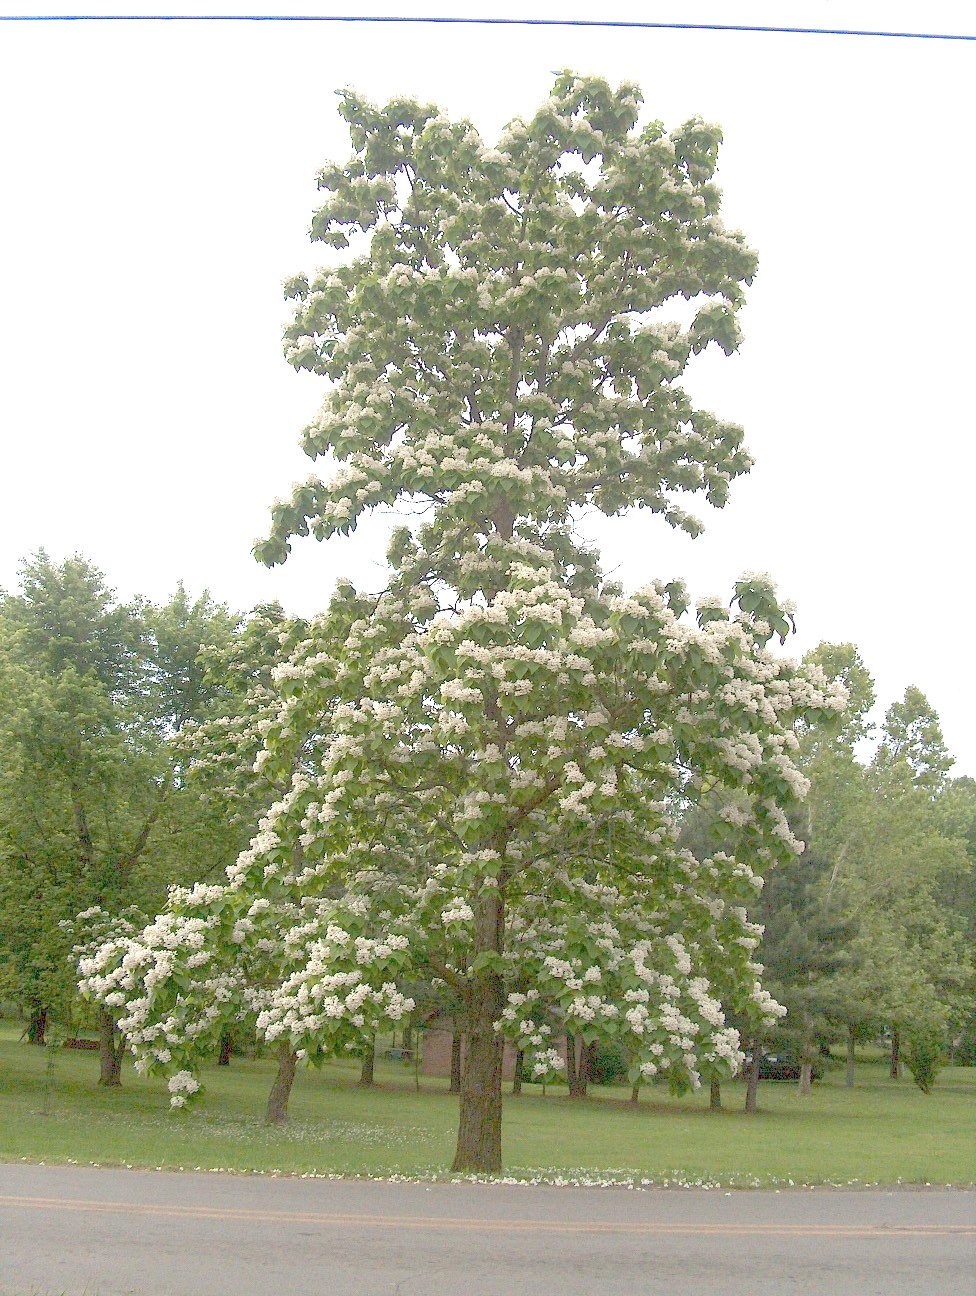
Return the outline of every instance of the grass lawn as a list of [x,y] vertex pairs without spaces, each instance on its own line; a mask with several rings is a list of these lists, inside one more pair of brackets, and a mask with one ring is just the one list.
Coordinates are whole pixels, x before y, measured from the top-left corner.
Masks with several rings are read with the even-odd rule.
[[[527,1086],[521,1097],[506,1097],[504,1133],[505,1176],[523,1179],[769,1186],[795,1184],[976,1184],[976,1069],[944,1069],[931,1096],[922,1095],[909,1079],[890,1081],[881,1062],[860,1063],[854,1089],[844,1088],[842,1064],[830,1069],[809,1098],[799,1098],[793,1084],[762,1084],[758,1116],[744,1115],[742,1085],[723,1087],[723,1112],[709,1113],[706,1092],[673,1099],[663,1090],[646,1088],[636,1108],[623,1088],[594,1088],[587,1102],[570,1102],[562,1089]],[[417,1093],[412,1071],[401,1064],[378,1061],[374,1089],[357,1088],[358,1067],[337,1062],[318,1071],[299,1071],[290,1106],[290,1123],[285,1129],[268,1129],[261,1121],[274,1070],[271,1059],[233,1060],[229,1068],[208,1067],[201,1077],[207,1090],[202,1103],[187,1113],[170,1113],[164,1081],[141,1079],[127,1066],[120,1092],[97,1088],[97,1058],[94,1054],[43,1050],[18,1042],[19,1028],[0,1022],[0,1160],[307,1174],[444,1176],[453,1156],[458,1100],[446,1092],[446,1082],[423,1078]]]

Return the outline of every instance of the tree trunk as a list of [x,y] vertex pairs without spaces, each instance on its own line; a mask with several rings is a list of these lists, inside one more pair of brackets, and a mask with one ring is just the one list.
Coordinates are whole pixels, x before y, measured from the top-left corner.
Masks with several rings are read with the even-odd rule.
[[362,1062],[361,1073],[358,1083],[360,1087],[371,1087],[374,1083],[375,1051],[375,1040],[363,1056]]
[[449,1092],[459,1094],[461,1090],[462,1068],[462,1053],[463,1035],[456,1027],[452,1033],[451,1054],[451,1071]]
[[890,1069],[889,1072],[890,1078],[896,1080],[900,1079],[901,1073],[900,1050],[900,1032],[898,1028],[893,1028],[892,1032],[891,1041]]
[[810,1095],[812,1091],[812,1063],[804,1058],[801,1062],[800,1076],[798,1082],[798,1087],[797,1091],[799,1095],[806,1096]]
[[641,1085],[639,1080],[633,1084],[631,1092],[630,1102],[637,1105],[639,1101],[639,1094]]
[[292,1049],[289,1041],[285,1040],[280,1044],[278,1052],[278,1070],[268,1098],[265,1117],[265,1124],[281,1125],[286,1124],[288,1104],[297,1068],[297,1053]]
[[745,1112],[750,1113],[756,1113],[758,1109],[758,1097],[759,1073],[762,1055],[761,1045],[757,1043],[752,1046],[750,1058],[746,1071],[747,1083],[745,1101]]
[[513,1095],[517,1095],[521,1093],[524,1073],[524,1050],[520,1049],[516,1051],[512,1091]]
[[31,1004],[30,1015],[27,1030],[27,1039],[30,1044],[44,1047],[46,1042],[46,1028],[49,1009],[35,1002]]
[[412,1023],[408,1020],[403,1024],[402,1035],[402,1046],[404,1050],[410,1050],[413,1045],[413,1032]]
[[847,1033],[847,1062],[846,1069],[845,1086],[850,1088],[854,1086],[855,1067],[855,1039],[856,1029],[853,1024],[848,1024]]
[[565,1071],[569,1097],[574,1098],[580,1097],[576,1061],[576,1039],[574,1034],[567,1031],[565,1038],[564,1056],[565,1060]]
[[575,1099],[582,1099],[586,1097],[589,1072],[589,1052],[581,1037],[567,1031],[566,1042],[566,1068],[569,1097]]
[[219,1052],[217,1066],[229,1066],[231,1050],[231,1035],[229,1031],[224,1031],[221,1035],[220,1039]]
[[125,1046],[121,1037],[116,1044],[115,1022],[110,1012],[100,1008],[98,1016],[100,1069],[99,1084],[108,1087],[121,1087],[121,1067]]
[[[473,973],[466,1004],[467,1054],[461,1082],[459,1127],[456,1153],[452,1167],[452,1172],[497,1173],[501,1171],[502,1071],[503,1040],[494,1027],[504,1007],[504,990],[500,973],[494,967],[483,967]],[[504,903],[500,890],[490,889],[478,899],[475,914],[474,955],[502,953],[504,927]]]
[[709,1110],[714,1111],[722,1110],[720,1081],[716,1079],[712,1079],[710,1083],[710,1091]]

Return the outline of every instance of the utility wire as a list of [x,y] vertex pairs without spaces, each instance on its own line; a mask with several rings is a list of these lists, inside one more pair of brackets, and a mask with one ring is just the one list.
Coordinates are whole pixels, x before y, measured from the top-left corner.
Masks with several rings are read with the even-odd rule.
[[885,38],[944,41],[975,41],[976,34],[921,32],[808,27],[782,27],[740,24],[686,23],[585,19],[378,15],[310,15],[218,14],[210,15],[176,14],[95,14],[0,15],[0,21],[24,22],[250,22],[447,25],[540,27],[600,29],[694,31]]

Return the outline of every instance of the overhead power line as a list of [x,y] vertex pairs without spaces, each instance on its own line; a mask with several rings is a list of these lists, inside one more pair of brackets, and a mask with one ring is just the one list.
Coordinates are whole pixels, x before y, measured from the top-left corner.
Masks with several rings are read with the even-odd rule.
[[0,21],[29,22],[249,22],[446,25],[543,27],[601,29],[691,31],[885,38],[944,41],[975,41],[976,34],[948,33],[808,27],[771,26],[740,24],[661,22],[629,20],[436,16],[375,15],[161,14],[94,14],[0,15]]

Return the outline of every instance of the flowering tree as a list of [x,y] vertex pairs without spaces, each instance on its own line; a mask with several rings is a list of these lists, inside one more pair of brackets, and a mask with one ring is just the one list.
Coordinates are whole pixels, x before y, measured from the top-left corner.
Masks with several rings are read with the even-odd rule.
[[[279,1068],[267,1103],[266,1120],[283,1123],[298,1060],[317,1062],[360,1046],[363,1035],[399,1022],[414,1004],[396,988],[405,964],[406,938],[392,929],[386,942],[362,936],[377,923],[367,894],[373,889],[395,897],[394,882],[373,869],[351,880],[351,889],[315,896],[303,883],[301,844],[294,841],[287,852],[290,868],[270,867],[256,889],[251,871],[257,853],[277,839],[268,827],[282,810],[276,799],[301,786],[320,760],[323,726],[329,723],[328,706],[287,726],[287,738],[280,720],[282,683],[293,676],[289,657],[305,660],[328,641],[333,618],[319,618],[312,641],[304,622],[285,618],[275,606],[256,609],[233,641],[208,653],[208,677],[220,690],[222,706],[204,721],[188,725],[178,740],[186,784],[234,833],[249,816],[260,817],[258,834],[221,881],[171,888],[165,910],[150,922],[129,911],[115,917],[93,909],[73,924],[82,994],[98,1002],[127,1039],[139,1071],[170,1075],[171,1105],[180,1109],[203,1092],[196,1074],[200,1060],[212,1053],[231,1025],[276,1046]],[[268,761],[263,741],[274,719],[279,719],[274,761]],[[314,998],[304,982],[315,980]]]
[[[229,877],[221,902],[249,925],[242,938],[272,940],[255,905],[284,893],[313,912],[312,931],[293,946],[306,960],[274,989],[262,1027],[285,1030],[298,1049],[316,1049],[326,1000],[351,1034],[372,1029],[356,987],[368,980],[391,1018],[400,1007],[383,979],[396,961],[448,982],[461,1001],[468,1042],[455,1170],[493,1172],[501,1167],[501,1034],[527,1048],[535,1076],[558,1067],[539,1007],[553,1004],[573,1032],[625,1036],[637,1077],[667,1071],[691,1083],[738,1066],[738,1038],[726,1025],[716,989],[763,1017],[775,1014],[752,957],[759,937],[744,908],[758,883],[752,865],[796,849],[780,804],[805,789],[791,758],[797,719],[843,706],[843,692],[766,649],[790,627],[767,578],[743,578],[732,601],[709,599],[692,615],[681,583],[652,584],[630,595],[601,579],[596,558],[573,534],[580,510],[643,508],[694,534],[700,526],[678,503],[686,491],[723,505],[730,481],[749,467],[739,429],[693,407],[679,380],[691,358],[713,341],[729,353],[738,341],[736,314],[756,261],[740,235],[722,228],[713,181],[720,132],[695,119],[668,135],[658,123],[638,127],[638,91],[565,74],[531,122],[515,121],[492,149],[470,127],[408,100],[377,109],[347,91],[340,102],[355,148],[350,163],[321,171],[326,197],[311,234],[339,251],[331,268],[289,285],[297,307],[285,340],[290,360],[330,381],[322,412],[304,434],[307,454],[340,461],[329,481],[311,478],[273,508],[273,533],[255,549],[266,564],[285,560],[292,535],[349,533],[373,507],[416,508],[419,522],[393,534],[388,587],[373,597],[340,583],[328,612],[276,672],[279,702],[256,763],[264,776],[291,780]],[[674,807],[724,788],[734,848],[700,862],[676,843]],[[291,766],[295,735],[316,733],[315,759],[299,772]],[[665,317],[673,298],[690,304],[686,326]]]

